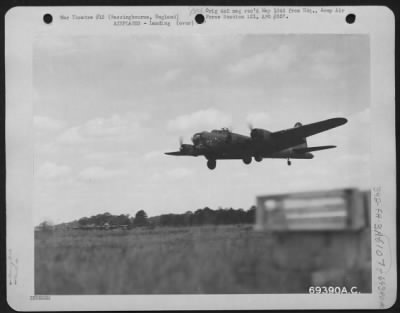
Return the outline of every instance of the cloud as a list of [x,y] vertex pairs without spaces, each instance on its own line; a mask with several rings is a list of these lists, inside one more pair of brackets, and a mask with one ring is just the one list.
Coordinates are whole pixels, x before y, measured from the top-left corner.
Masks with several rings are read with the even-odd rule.
[[128,123],[126,119],[121,118],[118,114],[114,114],[111,118],[97,118],[90,120],[86,123],[82,129],[82,132],[86,135],[90,137],[114,137],[122,134],[127,131]]
[[366,140],[366,141],[370,142],[371,138],[371,133],[370,112],[370,108],[368,107],[363,110],[354,113],[348,117],[348,122],[345,126],[347,129],[348,133],[350,133],[353,138],[357,138],[357,141],[362,141]]
[[264,112],[253,112],[248,114],[247,113],[246,122],[254,127],[261,127],[261,128],[265,127],[271,122],[271,118],[270,115]]
[[348,138],[343,138],[343,141],[346,142],[350,150],[360,153],[370,153],[371,145],[371,132],[372,130],[370,120],[370,108],[368,107],[349,116],[347,126],[347,133],[351,136],[351,140]]
[[150,181],[155,182],[161,182],[166,180],[164,179],[176,180],[180,180],[191,176],[196,172],[192,169],[191,169],[184,167],[175,167],[177,168],[167,169],[169,170],[163,169],[159,170],[155,169],[152,172],[148,177]]
[[204,74],[195,74],[191,76],[191,84],[195,86],[200,86],[205,85],[210,83],[210,77],[208,75]]
[[90,152],[84,155],[84,158],[91,161],[100,162],[119,162],[124,161],[128,159],[132,159],[132,157],[129,152],[125,151],[108,151],[106,152]]
[[237,35],[233,40],[232,36],[224,36],[216,35],[214,36],[197,34],[193,34],[189,37],[183,36],[169,38],[160,36],[148,36],[141,38],[136,38],[136,45],[133,52],[128,58],[134,60],[136,64],[155,64],[160,66],[176,64],[178,66],[194,60],[204,60],[208,62],[219,61],[221,57],[229,55],[232,51],[236,51],[240,45],[243,36]]
[[147,160],[153,159],[161,157],[164,157],[164,152],[169,151],[167,148],[164,150],[157,150],[151,151],[145,154],[144,154],[143,158]]
[[317,63],[312,66],[311,70],[314,74],[316,76],[325,80],[331,80],[337,78],[341,72],[339,68],[334,64],[321,63]]
[[340,75],[341,71],[341,67],[338,63],[338,56],[335,52],[330,49],[329,50],[323,49],[314,52],[310,57],[312,60],[312,65],[309,72],[319,79],[327,80],[331,80],[336,78]]
[[339,161],[354,163],[368,163],[370,159],[370,156],[367,154],[344,154],[339,157]]
[[180,69],[170,69],[172,70],[168,70],[163,76],[162,80],[168,82],[174,81],[175,80],[179,77],[182,72],[182,70]]
[[111,139],[114,141],[130,141],[140,133],[141,126],[140,122],[148,118],[146,114],[135,114],[129,113],[121,117],[119,114],[115,114],[108,118],[100,117],[92,119],[79,126],[72,127],[66,130],[58,137],[57,141],[66,144],[78,144],[80,143],[98,140],[107,140]]
[[167,176],[168,176],[171,178],[179,179],[187,177],[192,175],[194,172],[193,170],[185,168],[176,168],[169,170],[166,172]]
[[184,115],[179,116],[172,120],[167,123],[167,128],[170,130],[184,131],[190,129],[213,128],[217,128],[226,127],[230,126],[232,122],[232,118],[231,116],[213,108],[209,108],[209,109],[197,111],[190,114]]
[[295,49],[293,49],[287,45],[282,45],[274,50],[270,50],[263,52],[244,58],[238,62],[228,66],[228,71],[233,74],[240,76],[251,74],[260,71],[265,71],[267,70],[277,72],[282,72],[288,70],[296,58]]
[[356,113],[351,116],[350,119],[357,122],[358,123],[362,124],[366,124],[370,123],[371,119],[370,118],[371,114],[370,113],[370,107],[368,107],[363,110]]
[[37,177],[44,180],[55,180],[63,178],[68,176],[70,172],[70,167],[69,167],[65,165],[57,165],[56,163],[48,162],[47,162],[42,165],[39,168],[37,172]]
[[35,115],[33,118],[33,125],[35,129],[35,130],[44,131],[56,131],[61,129],[65,126],[63,122],[59,120],[55,119],[45,116]]
[[194,34],[186,44],[189,46],[190,52],[199,55],[203,59],[217,59],[222,57],[228,55],[239,48],[241,44],[243,36],[238,36],[234,38],[231,36],[209,35],[205,36],[205,35]]
[[51,55],[64,55],[62,56],[73,54],[79,51],[79,47],[75,43],[73,40],[67,40],[63,37],[59,37],[55,38],[52,36],[39,36],[35,42],[34,48],[45,54],[51,53]]
[[147,52],[142,54],[146,61],[150,61],[149,60],[157,62],[169,60],[175,55],[173,46],[168,44],[169,41],[168,38],[151,37],[149,38],[145,38],[141,43],[141,48],[139,45],[138,49],[142,49]]
[[86,181],[99,181],[112,178],[123,176],[124,172],[125,171],[117,170],[108,170],[102,167],[96,166],[94,167],[90,167],[83,170],[78,174],[78,178],[81,180]]
[[80,128],[78,127],[73,127],[64,131],[57,139],[58,142],[65,144],[75,144],[84,142],[84,140],[80,133]]
[[330,153],[333,154],[337,154],[337,160],[341,163],[346,164],[352,169],[357,163],[368,164],[371,151],[371,124],[369,123],[370,109],[369,107],[350,115],[342,114],[339,112],[332,114],[326,116],[329,117],[337,117],[342,116],[347,118],[348,122],[342,126],[333,129],[319,134],[310,138],[309,145],[317,145],[332,144],[337,146],[337,149],[333,149]]

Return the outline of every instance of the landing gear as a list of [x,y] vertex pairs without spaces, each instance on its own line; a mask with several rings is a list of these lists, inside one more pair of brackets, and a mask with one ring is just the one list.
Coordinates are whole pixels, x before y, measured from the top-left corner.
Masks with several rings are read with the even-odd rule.
[[264,159],[259,155],[255,155],[254,157],[255,161],[260,162]]
[[291,162],[289,158],[287,160],[287,165],[290,166],[291,164]]
[[249,157],[245,157],[244,156],[243,161],[246,165],[250,164],[252,159],[251,160],[251,156],[247,156]]
[[207,161],[207,167],[211,170],[215,169],[216,167],[216,160],[210,159]]

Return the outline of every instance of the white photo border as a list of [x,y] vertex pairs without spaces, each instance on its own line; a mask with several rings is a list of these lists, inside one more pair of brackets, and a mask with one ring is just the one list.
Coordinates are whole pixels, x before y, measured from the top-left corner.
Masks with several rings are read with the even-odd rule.
[[[6,127],[6,156],[7,172],[6,176],[7,272],[15,268],[15,259],[18,267],[18,282],[7,286],[7,299],[10,306],[18,311],[81,310],[195,310],[260,309],[362,309],[387,308],[395,304],[397,291],[396,252],[396,182],[395,119],[394,29],[395,25],[393,12],[386,7],[352,7],[337,7],[343,9],[343,14],[327,15],[291,15],[289,19],[269,20],[262,23],[255,23],[250,20],[218,20],[186,28],[156,26],[150,29],[142,27],[114,27],[106,22],[96,22],[54,23],[50,25],[43,24],[43,13],[49,13],[55,16],[77,14],[85,15],[106,14],[123,14],[133,7],[16,7],[9,10],[5,17]],[[371,114],[372,118],[371,131],[371,181],[373,186],[371,204],[372,275],[373,281],[371,294],[287,294],[211,295],[111,295],[51,296],[47,299],[38,300],[34,295],[34,228],[32,215],[33,162],[32,46],[36,35],[59,36],[109,35],[120,36],[136,34],[140,35],[155,33],[164,35],[217,34],[275,34],[368,34],[370,39]],[[375,223],[382,223],[385,235],[390,239],[388,248],[392,259],[390,269],[384,274],[386,285],[383,302],[379,297],[379,274],[376,270],[378,259],[374,242],[374,227]],[[136,14],[178,14],[185,20],[193,19],[192,13],[202,7],[178,7],[134,7]],[[353,12],[357,17],[356,23],[351,25],[345,22],[345,15]],[[378,221],[375,213],[378,208],[384,209],[382,218]]]

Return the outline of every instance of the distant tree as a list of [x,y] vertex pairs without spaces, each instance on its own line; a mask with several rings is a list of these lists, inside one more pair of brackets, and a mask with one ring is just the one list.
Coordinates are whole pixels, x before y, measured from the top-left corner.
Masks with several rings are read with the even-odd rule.
[[170,226],[174,227],[183,226],[208,225],[248,224],[255,223],[255,218],[256,206],[253,205],[246,211],[241,208],[238,209],[218,207],[218,210],[213,210],[208,207],[200,208],[193,212],[192,211],[188,211],[182,214],[166,214],[155,216],[149,218],[144,210],[138,211],[134,217],[127,214],[113,215],[107,212],[89,217],[83,217],[77,221],[76,221],[79,226],[93,225],[102,226],[106,223],[110,225],[128,225],[128,228],[140,226]]
[[190,226],[192,225],[193,213],[191,211],[187,211],[184,215],[183,220],[183,224],[186,226]]
[[143,210],[141,210],[136,213],[134,221],[134,226],[147,226],[148,224],[148,218],[147,213]]
[[83,217],[79,219],[78,222],[80,226],[84,226],[89,224],[89,218],[87,217]]
[[192,218],[193,224],[194,225],[201,225],[203,224],[204,216],[203,218],[203,213],[202,209],[197,209],[194,213]]
[[111,225],[129,225],[130,223],[130,219],[128,215],[120,214],[122,215],[115,215],[111,216],[110,220],[107,222]]
[[119,225],[128,225],[130,224],[130,220],[129,215],[126,215],[122,214],[118,216],[118,221]]
[[[148,220],[149,224],[150,224],[154,227],[162,225],[161,224],[161,216],[152,216],[154,217],[149,217]],[[132,220],[134,219],[132,216]],[[133,226],[133,221],[132,224]]]
[[129,226],[130,230],[134,225],[134,221],[135,219],[132,215],[129,219]]
[[184,226],[184,214],[171,214],[171,220],[172,226]]
[[43,231],[52,231],[54,227],[54,223],[48,220],[47,220],[43,221],[43,222],[39,224],[39,229]]
[[203,216],[203,224],[215,224],[216,220],[216,216],[215,211],[209,208],[210,207],[206,207],[202,210]]
[[160,217],[160,225],[163,226],[183,226],[184,220],[183,215],[179,214],[165,214]]
[[160,226],[168,226],[169,222],[169,214],[164,214],[160,216],[159,223]]
[[254,223],[255,221],[256,210],[256,206],[254,204],[246,213],[246,223]]
[[220,225],[225,223],[224,214],[225,214],[223,209],[221,208],[223,207],[219,207],[215,214],[216,215],[216,219],[215,221],[216,225]]

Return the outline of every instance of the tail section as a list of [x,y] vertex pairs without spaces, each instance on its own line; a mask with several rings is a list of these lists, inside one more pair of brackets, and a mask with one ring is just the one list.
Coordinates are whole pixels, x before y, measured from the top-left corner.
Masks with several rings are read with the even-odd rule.
[[[307,148],[307,140],[306,138],[302,138],[302,143],[294,147],[294,149],[301,148]],[[294,126],[294,128],[297,128],[303,126],[302,123],[298,122],[296,122]]]

